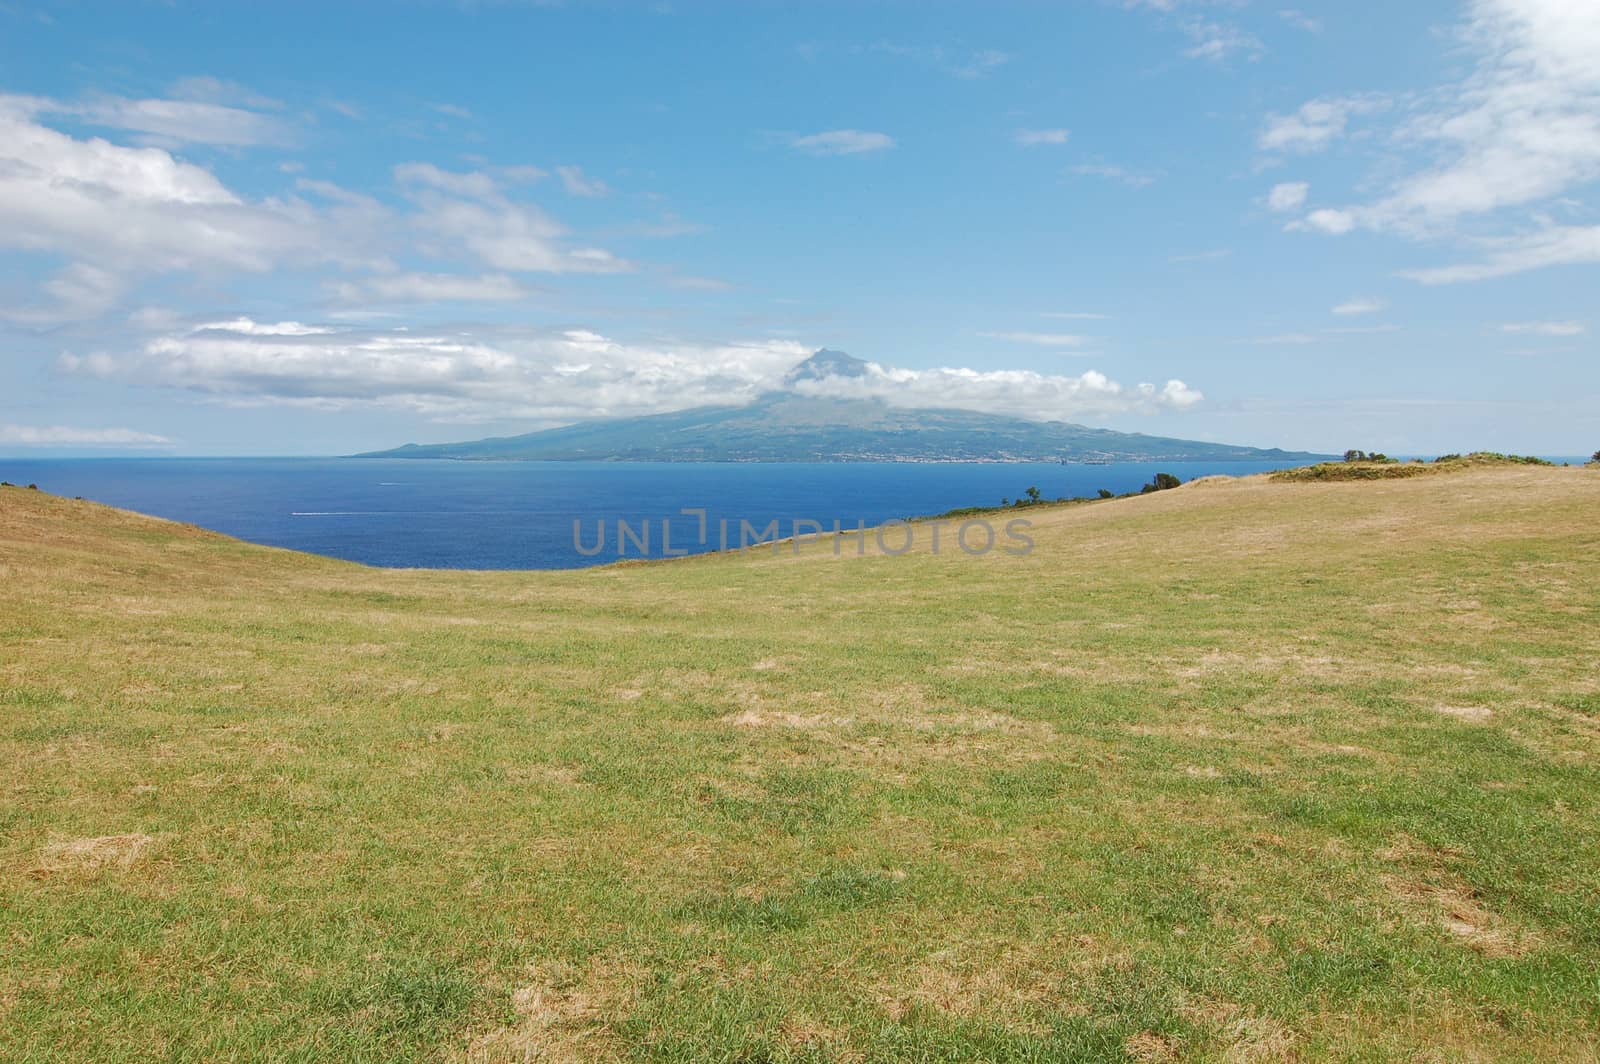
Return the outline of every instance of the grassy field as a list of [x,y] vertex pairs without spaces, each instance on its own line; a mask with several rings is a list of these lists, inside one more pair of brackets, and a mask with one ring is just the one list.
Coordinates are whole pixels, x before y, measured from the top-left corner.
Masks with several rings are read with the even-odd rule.
[[0,1060],[42,1060],[1383,1060],[1595,1060],[1600,1041],[1600,470],[1486,466],[1447,476],[1351,483],[1206,480],[1139,499],[1031,510],[1033,553],[835,557],[829,545],[556,574],[383,571],[271,549],[24,489],[0,489]]

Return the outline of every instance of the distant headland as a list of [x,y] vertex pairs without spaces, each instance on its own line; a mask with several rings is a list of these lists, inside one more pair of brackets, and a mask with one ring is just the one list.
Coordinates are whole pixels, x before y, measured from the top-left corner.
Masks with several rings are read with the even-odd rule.
[[842,352],[822,349],[788,372],[782,386],[743,406],[708,406],[664,414],[593,420],[520,435],[441,444],[412,444],[355,457],[514,461],[827,462],[1042,462],[1095,463],[1122,461],[1317,461],[1330,455],[1160,437],[1093,428],[1064,421],[1041,421],[955,409],[896,408],[876,398],[841,398],[818,394],[817,383],[847,382],[868,374],[868,363]]

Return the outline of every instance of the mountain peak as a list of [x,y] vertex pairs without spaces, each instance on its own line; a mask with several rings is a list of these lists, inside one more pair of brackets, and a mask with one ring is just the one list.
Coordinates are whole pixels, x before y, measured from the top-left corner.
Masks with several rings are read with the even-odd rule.
[[819,350],[789,371],[784,378],[785,386],[808,380],[819,380],[829,377],[860,377],[866,374],[867,363],[844,352],[824,348]]

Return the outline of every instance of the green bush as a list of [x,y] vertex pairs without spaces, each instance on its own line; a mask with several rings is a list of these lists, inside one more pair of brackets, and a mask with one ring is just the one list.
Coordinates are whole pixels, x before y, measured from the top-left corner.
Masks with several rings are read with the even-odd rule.
[[1163,472],[1158,472],[1150,483],[1145,484],[1141,489],[1141,495],[1163,490],[1168,490],[1180,486],[1182,480],[1171,474]]

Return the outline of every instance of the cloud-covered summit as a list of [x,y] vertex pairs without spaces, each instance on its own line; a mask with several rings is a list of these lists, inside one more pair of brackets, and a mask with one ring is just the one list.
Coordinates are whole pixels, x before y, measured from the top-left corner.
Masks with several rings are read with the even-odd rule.
[[243,406],[282,405],[330,410],[372,408],[409,410],[440,422],[522,421],[544,426],[597,416],[633,416],[718,404],[737,405],[779,389],[810,397],[876,400],[893,407],[961,409],[1041,420],[1190,408],[1204,397],[1181,381],[1124,386],[1093,370],[1074,376],[950,367],[915,369],[889,367],[825,349],[814,353],[792,341],[754,341],[723,345],[682,342],[623,342],[583,329],[553,333],[514,327],[437,330],[275,322],[236,317],[159,333],[132,350],[63,354],[57,368],[65,374],[185,391],[208,401]]

